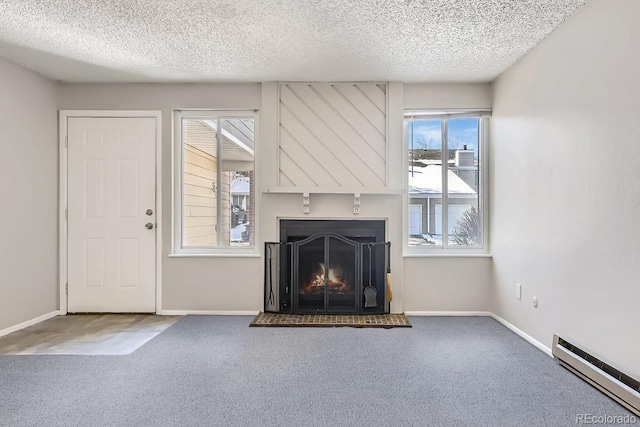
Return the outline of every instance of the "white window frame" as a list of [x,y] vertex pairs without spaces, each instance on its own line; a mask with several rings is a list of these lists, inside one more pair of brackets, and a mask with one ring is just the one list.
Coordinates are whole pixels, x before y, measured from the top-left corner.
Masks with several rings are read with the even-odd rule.
[[[425,256],[490,256],[488,220],[489,216],[488,194],[489,160],[488,152],[490,109],[439,110],[415,109],[406,109],[403,130],[403,143],[404,151],[403,155],[404,173],[403,234],[403,256],[409,257],[414,256],[420,257]],[[455,246],[446,244],[447,234],[447,215],[443,216],[443,245],[415,246],[409,245],[409,205],[410,201],[409,188],[409,178],[405,167],[409,164],[408,129],[408,124],[411,120],[454,119],[457,118],[479,118],[479,147],[480,171],[478,180],[480,214],[482,225],[482,246],[472,248]],[[448,207],[448,200],[447,175],[448,167],[442,167],[442,205]],[[446,121],[443,125],[443,139],[442,154],[443,158],[448,158],[447,133]]]
[[[258,139],[258,109],[209,109],[205,110],[195,109],[177,109],[173,111],[172,130],[172,174],[172,212],[173,216],[172,227],[172,252],[168,257],[260,257],[258,232],[259,212],[259,198],[257,193],[259,174],[257,170],[259,146]],[[183,119],[209,119],[213,117],[223,119],[227,118],[250,117],[254,119],[254,176],[256,193],[254,197],[254,224],[251,224],[253,235],[253,246],[248,247],[244,246],[187,247],[182,246],[183,220],[182,216],[184,167],[183,156],[184,152],[181,123]]]

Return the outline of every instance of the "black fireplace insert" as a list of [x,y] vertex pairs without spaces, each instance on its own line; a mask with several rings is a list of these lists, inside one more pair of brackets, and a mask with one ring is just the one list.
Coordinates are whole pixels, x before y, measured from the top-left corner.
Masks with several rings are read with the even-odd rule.
[[385,222],[380,220],[280,220],[280,242],[265,242],[265,296],[264,311],[269,312],[300,314],[376,314],[389,312],[389,303],[386,299],[386,274],[389,269],[389,257],[390,243],[384,241],[385,231]]

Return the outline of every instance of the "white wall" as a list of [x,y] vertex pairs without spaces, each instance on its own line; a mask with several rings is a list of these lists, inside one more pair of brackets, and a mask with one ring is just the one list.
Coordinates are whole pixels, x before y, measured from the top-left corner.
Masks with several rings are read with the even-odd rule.
[[443,83],[441,84],[431,83],[404,84],[404,104],[405,108],[426,109],[438,109],[442,108],[451,109],[482,109],[491,108],[492,98],[491,84],[473,84]]
[[262,263],[260,258],[172,258],[166,257],[171,251],[171,200],[172,176],[171,169],[172,113],[174,109],[205,108],[238,108],[249,109],[260,108],[261,84],[61,84],[60,109],[150,110],[162,110],[163,200],[163,268],[162,273],[163,295],[163,310],[217,310],[256,311],[262,308]]
[[0,211],[0,331],[9,327],[57,310],[58,304],[58,202],[58,147],[56,102],[57,84],[10,61],[0,58],[0,197],[3,205]]
[[414,257],[404,259],[404,310],[408,312],[419,312],[423,311],[436,312],[444,311],[457,312],[486,312],[490,311],[492,295],[491,276],[491,258],[484,257],[430,257],[418,258]]
[[[492,172],[492,238],[496,297],[494,309],[502,317],[546,345],[551,346],[553,332],[561,332],[632,372],[640,373],[640,311],[638,307],[640,300],[640,170],[640,60],[638,54],[640,2],[633,0],[594,0],[587,4],[495,82],[492,127],[493,163]],[[515,299],[515,282],[522,282],[522,301]],[[534,295],[540,300],[537,310],[531,303]]]
[[[422,311],[489,311],[493,294],[491,283],[491,258],[441,257],[405,257],[403,262],[404,300],[404,310],[409,312]],[[429,109],[491,108],[491,84],[404,84],[404,108]]]
[[[163,116],[163,296],[163,310],[188,310],[261,311],[263,302],[263,258],[168,258],[171,248],[171,112],[175,108],[260,108],[260,132],[257,143],[259,192],[274,186],[277,118],[277,84],[65,84],[61,85],[59,109],[139,109],[162,110]],[[455,276],[447,275],[453,261],[440,259],[402,259],[402,222],[403,196],[399,195],[362,195],[360,219],[388,219],[388,239],[393,242],[392,263],[395,295],[392,311],[404,311],[403,302],[410,301],[411,310],[486,310],[489,291],[489,260],[462,260]],[[401,188],[404,180],[402,125],[403,96],[416,103],[409,106],[428,108],[490,107],[490,85],[428,85],[391,83],[389,99],[390,119],[389,137],[390,151],[389,157],[390,187]],[[258,246],[262,252],[262,241],[277,239],[277,226],[279,218],[353,218],[353,197],[346,195],[311,195],[311,215],[302,215],[301,195],[283,195],[258,193],[260,225]],[[431,285],[424,285],[424,277],[432,275],[439,271],[439,280]],[[405,272],[409,273],[409,280],[402,280]]]

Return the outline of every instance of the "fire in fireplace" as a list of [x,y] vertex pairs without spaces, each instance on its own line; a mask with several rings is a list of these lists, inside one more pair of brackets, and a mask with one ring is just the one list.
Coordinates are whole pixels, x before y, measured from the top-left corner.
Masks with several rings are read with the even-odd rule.
[[354,291],[354,284],[343,277],[342,268],[326,268],[324,263],[318,263],[318,268],[314,273],[312,278],[300,287],[300,293],[317,293],[325,291],[325,285],[326,285],[328,292],[334,294],[352,294]]
[[[385,284],[386,261],[389,244],[384,241],[385,221],[365,220],[282,220],[280,230],[281,241],[265,243],[265,311],[300,314],[315,313],[351,314],[389,313],[389,303],[386,299]],[[364,293],[368,294],[365,302]]]

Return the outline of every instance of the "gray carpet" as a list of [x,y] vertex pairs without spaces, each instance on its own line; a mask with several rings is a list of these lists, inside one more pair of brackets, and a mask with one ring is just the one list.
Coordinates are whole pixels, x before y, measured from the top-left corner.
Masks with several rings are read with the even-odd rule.
[[250,317],[187,316],[129,356],[0,356],[0,425],[5,426],[431,426],[467,425],[472,426],[574,426],[577,414],[608,415],[629,415],[628,411],[558,365],[553,360],[490,318],[410,318],[414,328],[380,329],[322,328],[249,328]]

